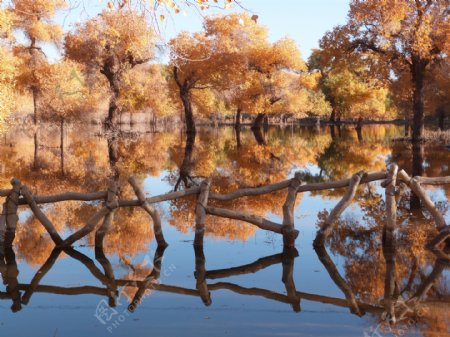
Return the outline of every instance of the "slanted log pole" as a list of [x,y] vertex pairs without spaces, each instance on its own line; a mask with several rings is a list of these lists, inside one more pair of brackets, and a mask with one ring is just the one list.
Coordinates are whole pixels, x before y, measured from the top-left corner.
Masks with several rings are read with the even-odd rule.
[[27,186],[22,186],[21,193],[31,209],[35,216],[41,223],[47,231],[54,242],[56,246],[60,246],[64,242],[60,236],[51,222],[38,206],[33,197],[30,191]]
[[[434,178],[429,178],[415,177],[411,178],[403,169],[398,174],[399,178],[403,180],[411,189],[417,196],[421,200],[423,205],[431,215],[434,220],[439,233],[435,238],[428,243],[427,247],[433,250],[437,249],[437,246],[445,241],[448,247],[450,247],[450,226],[447,225],[444,217],[437,208],[433,201],[431,199],[426,192],[421,186],[420,181],[426,182],[435,181]],[[442,178],[444,179],[439,179],[443,184],[447,177]]]
[[319,230],[313,244],[314,247],[319,246],[323,246],[327,238],[332,232],[335,226],[335,223],[340,216],[346,208],[350,205],[356,194],[357,189],[365,173],[362,171],[352,176],[349,187],[346,193],[343,197],[331,212],[325,222]]
[[158,246],[158,247],[155,253],[153,261],[153,269],[149,275],[143,280],[143,282],[138,285],[138,289],[131,303],[129,304],[128,309],[129,312],[134,312],[138,306],[142,301],[146,292],[151,291],[154,285],[157,285],[160,277],[162,261],[164,252],[167,246]]
[[424,189],[421,186],[419,181],[420,181],[417,177],[411,178],[408,175],[403,169],[398,174],[399,178],[401,178],[411,189],[420,199],[423,203],[424,206],[432,216],[435,220],[437,229],[440,230],[444,229],[447,225],[443,216],[437,209],[435,205]]
[[146,199],[144,193],[137,183],[134,177],[130,177],[128,181],[132,187],[140,203],[142,208],[149,214],[152,219],[153,223],[153,229],[154,233],[158,246],[165,247],[169,246],[165,240],[162,229],[161,220],[159,213]]

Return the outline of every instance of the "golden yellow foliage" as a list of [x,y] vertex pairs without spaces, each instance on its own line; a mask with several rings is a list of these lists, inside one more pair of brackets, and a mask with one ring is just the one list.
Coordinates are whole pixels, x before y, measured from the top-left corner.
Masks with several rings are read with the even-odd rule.
[[46,118],[52,120],[67,119],[80,116],[79,115],[90,107],[92,96],[88,94],[88,89],[84,82],[81,66],[73,61],[62,61],[58,63],[49,65],[46,73],[42,75],[41,96],[41,106]]
[[5,117],[9,115],[14,107],[16,102],[14,98],[14,91],[13,89],[16,71],[16,61],[10,51],[5,48],[0,46],[0,126]]
[[[123,93],[123,81],[131,69],[138,65],[148,62],[154,56],[154,31],[148,26],[145,16],[132,10],[123,10],[117,11],[104,11],[99,15],[82,24],[78,24],[75,30],[67,35],[65,39],[66,56],[70,59],[85,65],[87,70],[96,74],[101,73],[107,79],[111,94],[109,106],[108,124],[117,125],[120,110],[119,101],[121,92]],[[128,102],[126,96],[122,94],[124,101]],[[137,105],[137,102],[130,102]],[[128,98],[129,103],[132,98]]]
[[[14,106],[13,91],[13,87],[16,70],[16,61],[13,57],[8,47],[3,45],[3,39],[9,38],[12,26],[12,18],[10,12],[0,7],[0,127],[5,117],[10,113]],[[0,5],[1,7],[1,0]]]

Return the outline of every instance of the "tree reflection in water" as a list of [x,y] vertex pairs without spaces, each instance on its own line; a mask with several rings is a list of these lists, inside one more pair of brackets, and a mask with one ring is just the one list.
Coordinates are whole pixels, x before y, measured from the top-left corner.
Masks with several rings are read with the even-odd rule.
[[[290,305],[295,312],[301,312],[301,299],[349,308],[350,312],[359,316],[370,315],[380,323],[394,329],[401,329],[412,322],[420,325],[423,332],[444,333],[448,316],[448,289],[442,288],[444,270],[450,266],[450,261],[434,257],[432,253],[425,251],[417,258],[422,261],[418,269],[421,277],[414,277],[411,283],[407,268],[398,268],[394,282],[396,287],[394,304],[383,300],[383,290],[376,287],[368,287],[364,290],[357,285],[363,280],[371,279],[372,283],[383,288],[383,282],[372,282],[374,278],[383,280],[386,274],[386,265],[383,258],[375,252],[376,257],[368,263],[362,263],[358,271],[351,270],[351,266],[355,261],[351,254],[346,259],[345,268],[346,274],[342,276],[324,246],[314,248],[317,255],[332,279],[345,295],[344,299],[319,294],[305,293],[296,290],[294,272],[294,261],[298,254],[297,249],[286,249],[281,253],[261,258],[251,263],[235,267],[208,271],[205,266],[206,258],[202,248],[198,246],[194,249],[195,260],[194,273],[196,280],[193,288],[185,288],[159,282],[161,271],[164,267],[163,258],[165,247],[157,248],[150,271],[148,265],[141,273],[137,272],[119,278],[101,247],[95,248],[95,257],[104,270],[99,269],[92,259],[73,248],[53,250],[46,261],[36,273],[29,284],[20,283],[18,279],[19,273],[13,249],[7,249],[0,262],[0,268],[7,291],[0,292],[0,299],[12,301],[11,311],[15,312],[23,309],[30,301],[33,293],[47,293],[59,295],[98,295],[106,298],[111,307],[116,307],[119,293],[129,301],[128,310],[132,312],[139,309],[139,305],[149,293],[161,291],[188,296],[196,296],[206,305],[212,305],[214,297],[212,291],[227,290],[241,295],[256,296]],[[64,287],[40,284],[43,278],[61,258],[62,253],[68,257],[79,261],[103,286],[90,286]],[[257,272],[277,264],[282,264],[282,281],[287,292],[282,293],[262,288],[248,288],[235,283],[220,281],[215,283],[207,282]],[[395,247],[401,261],[404,255],[409,255],[408,246],[401,245]],[[343,228],[336,231],[336,235],[344,235],[349,229]],[[358,237],[362,241],[372,238],[367,237]],[[151,297],[145,300],[151,302]],[[366,246],[372,245],[368,241]],[[381,265],[376,267],[373,263]],[[388,315],[394,313],[395,317]]]
[[[130,311],[139,310],[139,304],[148,292],[159,291],[196,296],[205,304],[214,304],[214,291],[227,289],[238,294],[256,296],[288,304],[298,313],[301,300],[315,301],[348,308],[353,314],[373,316],[382,326],[391,324],[387,318],[396,318],[396,324],[391,326],[401,329],[409,319],[419,324],[424,335],[443,334],[448,323],[448,290],[445,283],[445,271],[449,262],[425,249],[426,242],[436,233],[434,224],[420,208],[416,211],[406,196],[399,201],[395,248],[395,266],[383,246],[385,200],[374,185],[359,191],[363,195],[355,201],[363,215],[363,219],[343,217],[324,246],[316,249],[317,257],[343,294],[343,299],[297,291],[293,269],[297,252],[292,250],[261,258],[251,264],[218,270],[207,270],[205,266],[208,255],[198,249],[193,252],[196,281],[189,289],[159,282],[164,248],[156,252],[153,265],[131,265],[134,256],[146,252],[154,237],[148,214],[139,209],[120,209],[115,212],[114,225],[105,237],[103,247],[96,247],[95,257],[102,269],[97,267],[94,260],[72,249],[62,252],[54,249],[51,241],[33,216],[21,217],[17,232],[15,250],[6,250],[0,261],[1,271],[6,287],[0,298],[11,301],[13,311],[17,311],[32,300],[33,293],[40,292],[59,294],[91,294],[103,296],[112,307],[117,304],[119,293],[127,297]],[[7,187],[12,176],[16,176],[31,187],[36,194],[51,194],[69,190],[77,191],[100,190],[112,176],[122,187],[127,177],[135,175],[140,185],[149,176],[166,177],[170,189],[182,189],[197,183],[204,177],[212,177],[213,192],[226,193],[238,188],[259,186],[286,179],[296,170],[302,170],[305,180],[318,181],[340,179],[360,170],[376,171],[385,168],[386,163],[394,162],[412,174],[431,176],[449,175],[450,152],[434,145],[422,145],[413,148],[390,140],[403,134],[403,129],[390,126],[364,127],[359,134],[354,129],[343,127],[320,130],[296,127],[291,129],[270,128],[258,136],[242,127],[237,136],[232,128],[199,130],[197,138],[180,142],[176,133],[162,131],[137,137],[131,133],[120,133],[111,138],[99,137],[97,133],[67,125],[63,176],[61,170],[58,130],[40,130],[29,137],[19,132],[5,135],[0,145],[0,159],[3,164],[0,175],[0,188]],[[42,278],[62,256],[80,261],[100,283],[102,287],[84,286],[67,288],[41,284]],[[46,213],[58,231],[79,229],[98,208],[95,204],[69,202],[46,206]],[[281,276],[285,293],[259,288],[250,288],[218,279],[255,272],[280,263],[284,272]],[[284,191],[227,203],[227,208],[240,210],[265,217],[269,214],[279,216],[286,196]],[[255,227],[227,219],[211,219],[207,217],[205,239],[212,238],[246,241],[255,234]],[[183,233],[194,228],[195,198],[171,202],[164,220]],[[42,266],[28,285],[19,283],[16,256],[31,265]],[[343,190],[310,193],[324,201],[335,201],[342,196]],[[107,258],[117,255],[121,266],[130,271],[121,279]],[[450,198],[450,187],[443,186],[433,189],[433,197],[440,195]],[[335,266],[335,255],[344,258],[343,270]],[[132,198],[133,192],[129,187],[120,191],[122,197]],[[95,245],[94,232],[83,244]],[[443,213],[449,204],[437,203]],[[39,170],[29,170],[38,162]],[[34,154],[38,143],[38,161]],[[296,207],[303,202],[300,194]]]

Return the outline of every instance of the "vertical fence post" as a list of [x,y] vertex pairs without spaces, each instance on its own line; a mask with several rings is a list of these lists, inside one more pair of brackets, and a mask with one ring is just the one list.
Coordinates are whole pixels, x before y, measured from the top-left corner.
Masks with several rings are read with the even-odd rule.
[[384,299],[385,306],[391,320],[395,321],[394,299],[395,295],[396,284],[395,257],[396,253],[395,248],[395,243],[394,232],[396,227],[397,209],[397,204],[395,192],[397,181],[398,165],[393,165],[389,167],[387,179],[384,183],[386,200],[386,221],[384,226],[382,239],[383,253],[385,259],[386,265]]
[[[110,229],[114,218],[114,214],[115,210],[113,209],[105,216],[102,224],[95,234],[95,247],[103,247],[103,241],[105,236]],[[117,184],[113,179],[109,183],[106,199],[105,201],[106,205],[110,204],[117,200],[117,196],[119,189]]]
[[198,198],[196,209],[195,222],[196,220],[194,246],[203,246],[203,242],[205,230],[206,207],[208,203],[209,193],[211,185],[211,177],[202,182],[199,193]]
[[21,186],[20,180],[13,178],[11,181],[12,188],[9,193],[3,206],[2,214],[0,216],[0,254],[3,255],[5,254],[5,249],[12,246],[15,236],[16,228],[18,220],[18,216],[17,213],[19,201]]
[[205,264],[206,262],[202,244],[194,246],[195,258],[195,270],[194,275],[196,279],[196,287],[203,302],[207,306],[211,305],[212,302],[206,279],[206,268]]
[[148,201],[147,203],[144,193],[137,183],[134,177],[130,177],[129,182],[133,189],[140,203],[142,208],[151,216],[153,223],[153,229],[156,241],[157,241],[158,247],[167,247],[168,245],[164,237],[162,229],[161,220],[159,213]]
[[285,247],[295,247],[295,240],[299,233],[295,230],[294,217],[294,213],[295,203],[297,195],[298,190],[302,183],[300,179],[300,173],[297,172],[288,189],[288,192],[286,200],[283,206],[283,226],[282,224],[283,242]]

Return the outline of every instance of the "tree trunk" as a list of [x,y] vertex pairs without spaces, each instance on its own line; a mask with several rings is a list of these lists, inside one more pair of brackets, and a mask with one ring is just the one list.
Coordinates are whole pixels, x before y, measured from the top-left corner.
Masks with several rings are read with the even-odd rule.
[[196,136],[194,128],[194,133],[187,133],[187,137],[183,161],[180,167],[179,173],[179,177],[175,185],[174,189],[176,192],[179,188],[181,183],[183,182],[185,188],[190,188],[189,180],[191,180],[191,173],[193,162],[192,157]]
[[[414,177],[423,175],[424,152],[424,148],[423,144],[417,143],[413,143],[412,148],[412,176]],[[417,197],[415,193],[411,193],[410,204],[410,210],[417,210],[420,208],[421,204],[419,197]]]
[[119,158],[119,140],[117,136],[118,135],[112,134],[114,135],[109,135],[107,139],[108,155],[109,162],[112,175],[113,180],[118,180],[120,173],[118,168],[117,165]]
[[336,139],[336,135],[335,126],[333,123],[331,126],[330,124],[330,131],[331,139],[334,140]]
[[240,149],[241,147],[241,129],[240,127],[236,127],[235,130],[236,141],[237,145],[237,149]]
[[33,117],[34,125],[38,124],[37,123],[38,115],[38,90],[37,88],[33,86],[32,92],[33,102]]
[[336,108],[333,107],[332,110],[329,121],[330,123],[335,124],[336,122]]
[[235,130],[240,129],[241,125],[241,116],[242,112],[240,108],[238,107],[236,112],[235,121]]
[[425,69],[428,63],[428,62],[423,60],[416,56],[413,56],[413,59],[411,67],[412,76],[413,84],[413,115],[412,138],[412,142],[416,143],[421,141],[423,137],[424,127],[424,79]]
[[[37,83],[36,69],[39,55],[37,53],[36,44],[36,40],[35,38],[31,38],[31,43],[29,49],[29,53],[31,58],[30,63],[31,72],[33,81],[35,83]],[[33,84],[31,88],[33,100],[33,118],[35,126],[37,124],[38,114],[38,102],[39,88],[35,85]]]
[[180,97],[182,101],[184,109],[184,116],[186,128],[186,132],[188,135],[191,134],[195,135],[196,133],[196,128],[193,113],[191,99],[189,91],[187,88],[180,88]]
[[363,119],[360,117],[359,116],[357,124],[355,129],[356,129],[358,140],[360,143],[363,140],[362,133]]
[[65,121],[64,118],[61,118],[60,127],[60,157],[61,173],[63,177],[65,176],[65,172],[64,155],[64,125]]
[[437,108],[438,120],[438,125],[440,130],[443,131],[445,127],[445,109],[443,105],[439,105],[438,110]]
[[252,130],[255,138],[259,146],[260,145],[266,145],[266,143],[263,134],[261,130],[261,128],[253,128],[252,126]]
[[265,114],[263,121],[263,126],[266,131],[268,130],[269,124],[269,119],[267,115]]
[[111,127],[117,127],[120,121],[120,116],[118,104],[117,105],[118,94],[113,93],[113,95],[110,99],[108,114],[107,121],[106,119],[106,124]]
[[102,69],[101,68],[101,73],[105,76],[109,83],[111,95],[109,103],[108,115],[105,121],[106,126],[109,128],[116,128],[118,124],[119,120],[119,110],[118,101],[120,93],[120,89],[121,73],[119,65],[121,63],[115,55],[111,55],[110,57],[106,59]]
[[34,170],[38,169],[38,151],[39,147],[38,138],[38,131],[37,129],[34,133],[34,151],[33,164],[33,168]]
[[108,77],[110,83],[110,87],[112,94],[109,103],[108,116],[106,120],[105,119],[105,124],[110,128],[115,128],[118,126],[120,117],[119,108],[117,102],[119,98],[120,91],[119,84],[119,80],[117,75],[111,75],[111,77]]
[[259,113],[255,119],[253,124],[252,126],[252,130],[257,129],[261,129],[262,126],[265,119],[266,114],[264,113]]

